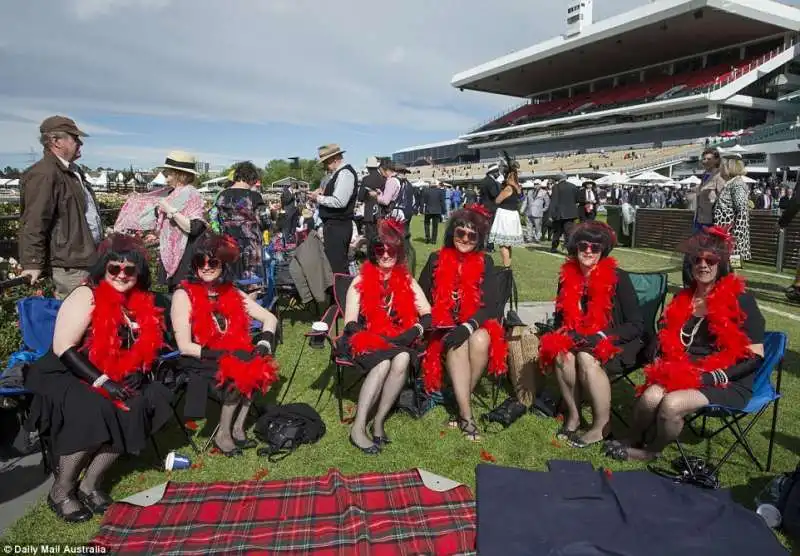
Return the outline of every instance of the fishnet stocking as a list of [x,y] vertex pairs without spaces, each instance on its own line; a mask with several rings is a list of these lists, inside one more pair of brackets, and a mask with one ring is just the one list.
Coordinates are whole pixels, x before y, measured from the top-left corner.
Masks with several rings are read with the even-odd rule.
[[359,394],[357,410],[351,430],[350,434],[353,441],[359,446],[363,448],[367,448],[372,444],[372,440],[366,435],[366,425],[371,409],[377,400],[391,367],[389,361],[383,361],[374,367],[368,374],[362,385]]
[[384,423],[387,416],[393,408],[398,397],[407,379],[407,374],[410,358],[407,353],[401,353],[392,359],[389,373],[384,382],[379,404],[373,422],[373,434],[376,436],[384,436]]
[[80,485],[80,490],[85,494],[89,494],[98,489],[98,485],[102,480],[104,474],[116,460],[121,455],[117,452],[113,452],[110,447],[104,446],[95,454],[88,466]]
[[81,451],[59,457],[58,467],[53,485],[49,494],[52,501],[58,504],[69,498],[70,500],[63,507],[66,512],[70,513],[81,509],[81,505],[74,497],[79,475],[83,468],[90,451]]

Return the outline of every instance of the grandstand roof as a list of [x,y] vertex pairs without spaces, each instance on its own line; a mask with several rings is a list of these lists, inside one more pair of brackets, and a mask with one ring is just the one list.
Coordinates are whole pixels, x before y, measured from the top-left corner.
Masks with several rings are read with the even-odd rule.
[[521,97],[544,91],[693,55],[698,53],[765,38],[789,31],[800,31],[800,10],[772,0],[660,0],[588,26],[580,35],[568,38],[560,36],[493,60],[455,75],[451,82],[454,87]]
[[419,150],[429,149],[449,146],[461,144],[467,142],[466,140],[456,139],[434,143],[409,147],[397,150],[394,154],[408,152]]

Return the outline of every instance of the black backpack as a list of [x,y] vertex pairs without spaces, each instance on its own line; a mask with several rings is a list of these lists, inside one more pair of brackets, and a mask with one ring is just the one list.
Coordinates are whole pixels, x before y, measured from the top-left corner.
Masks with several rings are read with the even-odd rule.
[[402,178],[398,176],[397,178],[400,183],[400,188],[395,198],[386,209],[386,216],[392,216],[401,211],[404,222],[409,222],[415,213],[415,203],[414,188],[406,178]]
[[292,404],[268,406],[265,412],[257,421],[255,427],[255,435],[268,446],[258,450],[258,455],[267,457],[270,462],[279,461],[291,453],[303,444],[311,444],[316,442],[326,433],[326,427],[319,414],[309,404],[299,403]]

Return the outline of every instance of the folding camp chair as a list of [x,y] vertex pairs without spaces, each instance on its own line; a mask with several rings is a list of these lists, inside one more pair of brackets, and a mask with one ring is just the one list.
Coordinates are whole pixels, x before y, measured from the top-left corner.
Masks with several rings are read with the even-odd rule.
[[[730,458],[737,446],[741,445],[760,471],[770,471],[771,467],[778,412],[778,404],[781,394],[782,367],[788,341],[786,332],[766,332],[764,346],[765,355],[763,364],[755,374],[752,398],[742,410],[720,405],[712,404],[703,408],[687,418],[687,423],[693,432],[710,441],[723,431],[728,430],[733,434],[734,440],[717,465],[710,469],[709,475],[716,475],[719,470]],[[771,404],[773,408],[772,420],[770,432],[767,459],[765,468],[756,456],[747,438],[750,431]],[[724,423],[721,427],[711,432],[706,431],[707,418],[718,418]],[[679,440],[675,441],[686,469],[691,469],[686,453]],[[699,432],[693,425],[699,419],[703,420]],[[777,375],[774,388],[771,379],[774,370]],[[747,419],[744,429],[740,423]]]
[[[612,386],[621,381],[627,382],[631,387],[636,387],[630,375],[646,364],[646,349],[655,338],[657,333],[659,320],[665,304],[668,285],[668,273],[647,273],[629,272],[628,274],[634,287],[645,327],[642,340],[644,347],[640,353],[636,365],[628,369],[624,369],[622,373],[611,377],[610,381]],[[612,404],[612,413],[627,427],[627,423]]]

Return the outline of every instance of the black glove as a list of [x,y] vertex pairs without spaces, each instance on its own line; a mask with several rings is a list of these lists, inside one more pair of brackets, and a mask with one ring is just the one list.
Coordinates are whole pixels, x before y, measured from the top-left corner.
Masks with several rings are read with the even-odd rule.
[[221,357],[227,353],[221,350],[214,350],[206,348],[201,349],[200,359],[205,360],[213,361],[217,361]]
[[264,331],[253,337],[253,342],[255,346],[252,352],[255,356],[263,357],[268,355],[272,355],[275,344],[275,336],[273,332],[269,331]]
[[407,347],[411,345],[415,341],[419,338],[420,334],[420,329],[418,326],[414,326],[395,336],[391,337],[386,337],[388,341],[396,345]]
[[245,350],[237,350],[233,352],[233,355],[239,359],[244,362],[248,362],[252,360],[254,356],[253,352]]
[[347,336],[350,336],[364,329],[364,325],[354,321],[352,321],[347,323],[342,333]]
[[470,337],[471,333],[468,327],[462,324],[453,329],[444,336],[443,343],[446,352],[447,351],[458,348]]
[[585,337],[581,335],[577,332],[573,330],[567,330],[566,334],[573,342],[575,347],[582,347],[585,341]]
[[593,335],[582,337],[582,343],[583,341],[582,347],[586,347],[590,349],[594,349],[603,338],[598,334],[593,334]]
[[123,387],[130,392],[134,396],[141,387],[145,380],[144,375],[140,372],[132,372],[124,377],[123,382]]
[[[83,354],[74,347],[71,347],[60,356],[60,360],[70,372],[91,385],[100,377],[104,374]],[[127,399],[130,395],[123,386],[111,380],[107,380],[101,386],[112,398],[123,401]]]
[[422,325],[424,331],[426,330],[430,330],[432,327],[432,316],[430,313],[420,317],[419,322],[420,325]]

